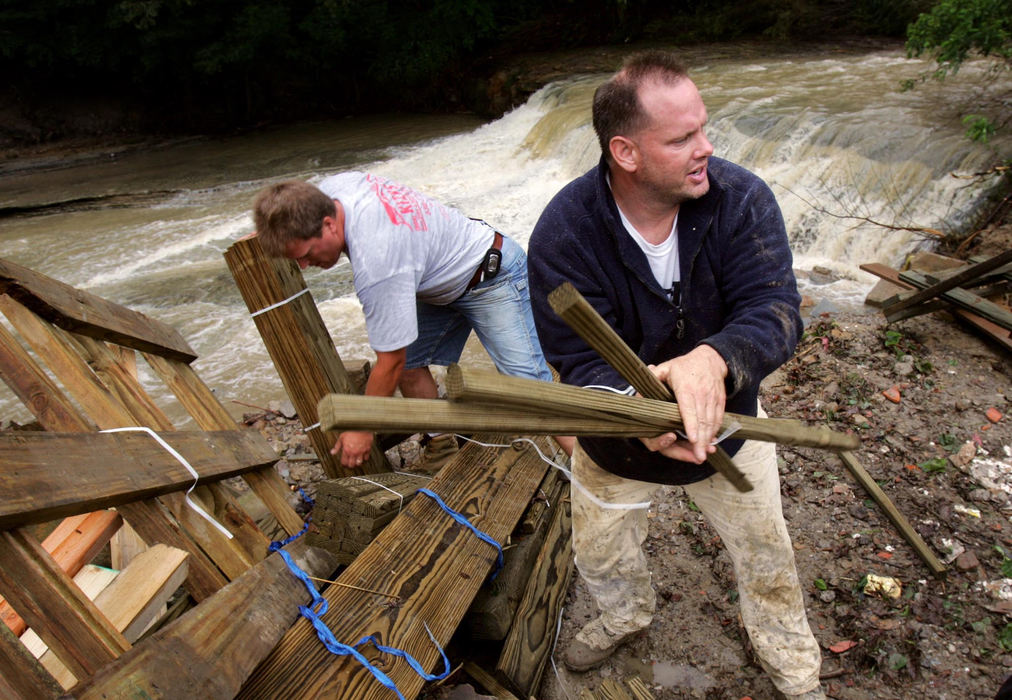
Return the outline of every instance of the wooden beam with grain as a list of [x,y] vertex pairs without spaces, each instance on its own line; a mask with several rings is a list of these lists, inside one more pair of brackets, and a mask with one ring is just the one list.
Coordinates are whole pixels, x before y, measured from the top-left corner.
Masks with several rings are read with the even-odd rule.
[[[603,419],[605,414],[635,422],[663,432],[682,428],[680,408],[675,403],[646,398],[503,375],[490,370],[473,369],[454,364],[447,369],[446,388],[448,399],[466,404],[470,402],[509,405],[527,410]],[[859,438],[852,434],[839,433],[824,427],[809,427],[795,420],[763,418],[725,412],[721,427],[722,432],[738,425],[734,435],[739,438],[835,450],[853,450],[860,446]]]
[[941,280],[922,288],[918,291],[903,295],[897,300],[886,304],[883,308],[883,312],[890,322],[900,319],[899,313],[942,295],[949,290],[953,290],[977,279],[995,270],[1012,261],[1012,248],[988,259],[965,267],[946,276]]
[[[56,563],[72,578],[102,550],[122,524],[122,516],[114,511],[102,510],[73,516],[64,519],[41,543],[43,549],[50,553]],[[27,628],[27,624],[10,606],[6,601],[0,598],[0,618],[14,634],[21,635]]]
[[[391,606],[389,597],[336,585],[323,592],[330,608],[322,619],[341,643],[354,644],[365,635],[376,635],[383,643],[409,652],[427,671],[441,664],[439,652],[430,639],[426,625],[438,643],[445,647],[497,559],[497,550],[449,517],[432,498],[419,494],[340,575],[337,582],[400,596],[400,603]],[[489,537],[502,544],[515,527],[548,468],[532,448],[503,450],[469,443],[434,478],[428,487]],[[392,694],[352,657],[332,655],[320,642],[312,625],[304,619],[297,622],[243,687],[240,698],[321,697],[361,700],[387,700]],[[413,698],[425,682],[403,659],[382,655],[383,670],[406,698]],[[364,646],[360,652],[375,663],[380,655],[373,646]],[[487,444],[499,444],[502,437],[481,435],[477,438]],[[547,449],[547,440],[541,439],[542,449]]]
[[[0,527],[8,528],[120,505],[161,494],[188,489],[195,481],[191,473],[147,433],[133,431],[113,433],[79,433],[11,432],[0,434]],[[189,462],[202,482],[218,480],[273,464],[276,459],[274,452],[258,434],[242,431],[169,431],[158,435]]]
[[[279,554],[275,553],[260,562],[200,605],[145,639],[72,690],[71,696],[80,700],[118,698],[173,699],[231,700],[252,671],[275,646],[298,615],[298,606],[310,603],[310,595],[302,581],[292,575]],[[296,541],[284,547],[297,565],[314,578],[329,578],[337,566],[333,555]]]
[[[548,300],[553,309],[585,342],[608,362],[641,395],[658,400],[674,401],[674,397],[670,389],[654,376],[647,366],[598,313],[571,283],[566,282],[549,293]],[[707,456],[707,463],[723,476],[740,492],[752,491],[753,486],[742,472],[736,467],[728,454],[718,445],[715,452]]]
[[296,263],[291,260],[268,257],[263,251],[258,239],[254,236],[235,241],[225,252],[225,259],[256,326],[325,472],[331,478],[390,471],[390,465],[375,443],[369,457],[359,469],[349,470],[342,466],[339,459],[329,453],[335,442],[336,435],[327,435],[324,428],[317,427],[317,404],[324,395],[331,393],[351,393],[351,381]]
[[188,362],[195,360],[197,355],[179,333],[172,327],[142,314],[9,261],[0,259],[0,291],[9,295],[26,307],[56,326],[139,350],[153,352]]

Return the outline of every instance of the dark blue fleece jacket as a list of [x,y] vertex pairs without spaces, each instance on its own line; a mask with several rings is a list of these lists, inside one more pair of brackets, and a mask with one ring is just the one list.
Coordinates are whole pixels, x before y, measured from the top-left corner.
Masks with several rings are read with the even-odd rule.
[[[727,161],[711,157],[708,168],[709,190],[703,197],[681,204],[677,225],[680,272],[680,299],[670,300],[653,275],[645,255],[624,228],[606,179],[607,165],[603,162],[562,189],[550,202],[537,223],[529,242],[528,261],[532,304],[539,337],[546,356],[566,383],[579,386],[604,385],[622,390],[630,385],[556,315],[547,302],[547,295],[564,282],[571,282],[646,364],[657,364],[684,354],[703,343],[712,346],[728,364],[726,411],[755,416],[760,381],[792,356],[803,328],[791,255],[781,212],[769,187],[756,175]],[[666,484],[692,483],[712,475],[712,467],[677,461],[647,450],[638,439],[580,438],[580,443],[592,459],[604,469],[627,478]],[[720,445],[732,456],[743,443],[730,437]]]

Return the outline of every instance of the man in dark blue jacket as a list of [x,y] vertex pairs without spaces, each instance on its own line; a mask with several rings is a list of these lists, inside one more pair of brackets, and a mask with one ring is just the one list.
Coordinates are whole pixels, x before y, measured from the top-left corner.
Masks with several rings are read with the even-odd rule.
[[630,385],[559,318],[548,305],[546,295],[565,281],[573,284],[675,395],[684,421],[684,438],[673,433],[649,439],[580,438],[573,459],[573,510],[576,563],[602,614],[579,631],[564,657],[572,671],[593,668],[650,623],[656,606],[642,545],[647,533],[646,501],[660,484],[681,485],[720,535],[735,565],[742,616],[758,657],[778,689],[789,697],[824,698],[819,682],[820,653],[806,617],[792,549],[782,514],[774,444],[728,439],[720,443],[756,488],[743,494],[707,465],[725,411],[765,416],[757,401],[760,381],[792,356],[802,329],[792,258],[780,210],[768,186],[748,170],[716,158],[704,132],[708,116],[700,94],[680,63],[667,52],[649,52],[631,57],[595,94],[592,119],[604,154],[599,165],[558,192],[540,217],[529,243],[529,273],[535,320],[546,357],[566,383],[630,393]]

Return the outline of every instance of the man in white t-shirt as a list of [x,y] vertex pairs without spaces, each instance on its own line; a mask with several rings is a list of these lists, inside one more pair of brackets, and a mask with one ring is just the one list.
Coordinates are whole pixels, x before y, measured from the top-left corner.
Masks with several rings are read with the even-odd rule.
[[[330,269],[344,252],[351,262],[356,293],[363,306],[369,343],[378,356],[365,388],[366,396],[391,396],[398,387],[406,398],[437,398],[437,387],[428,365],[457,362],[472,328],[498,368],[503,374],[552,381],[552,374],[544,358],[534,326],[527,283],[526,255],[520,246],[482,221],[474,220],[403,185],[372,174],[351,171],[326,178],[317,186],[297,180],[273,184],[259,193],[254,204],[254,223],[266,254],[293,259],[304,269],[309,265]],[[331,453],[340,454],[344,467],[359,467],[372,449],[373,433],[348,430],[340,435]],[[560,438],[560,444],[570,453],[572,438]]]

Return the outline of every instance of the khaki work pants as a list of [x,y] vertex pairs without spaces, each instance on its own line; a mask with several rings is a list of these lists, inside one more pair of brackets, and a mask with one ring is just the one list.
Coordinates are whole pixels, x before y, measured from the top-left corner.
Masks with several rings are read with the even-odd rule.
[[[786,695],[800,694],[818,687],[821,653],[807,620],[791,542],[782,513],[775,444],[749,440],[733,459],[755,487],[753,491],[741,494],[720,473],[683,488],[721,538],[731,558],[737,578],[741,615],[756,654],[776,687]],[[657,605],[642,545],[647,535],[647,508],[602,508],[594,499],[614,505],[646,502],[663,485],[624,479],[602,469],[577,444],[572,463],[573,477],[592,497],[574,484],[572,492],[575,563],[601,611],[600,623],[615,637],[649,626]],[[595,639],[580,639],[594,647]]]

